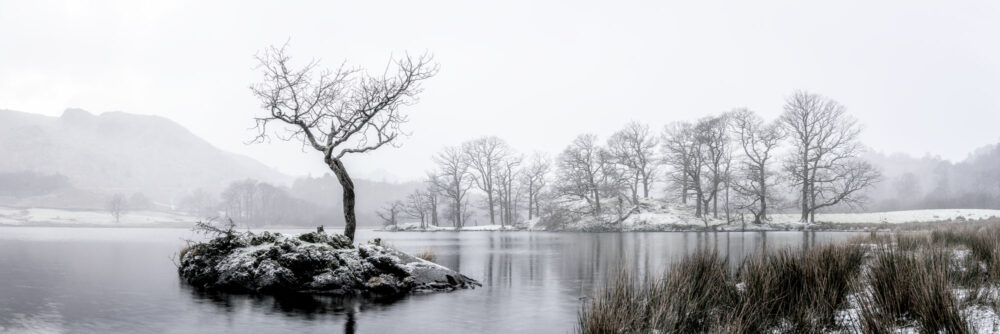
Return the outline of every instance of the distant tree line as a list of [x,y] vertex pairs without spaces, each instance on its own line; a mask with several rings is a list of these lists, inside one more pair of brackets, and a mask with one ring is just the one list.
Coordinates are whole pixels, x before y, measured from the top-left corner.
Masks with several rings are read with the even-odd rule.
[[328,225],[335,219],[332,211],[328,209],[290,195],[288,189],[251,179],[232,182],[219,195],[214,195],[202,189],[198,189],[183,197],[179,203],[182,210],[194,215],[205,217],[227,217],[239,224],[247,226],[294,225]]
[[377,213],[385,225],[396,225],[401,217],[418,220],[421,227],[446,225],[460,228],[467,225],[475,210],[480,208],[491,225],[511,226],[523,218],[534,219],[539,215],[549,180],[548,175],[551,169],[551,160],[544,154],[535,154],[528,158],[514,150],[500,138],[489,136],[468,141],[456,146],[447,147],[433,157],[438,169],[428,173],[424,180],[424,186],[410,194],[406,199],[388,203]]
[[792,202],[802,221],[815,221],[816,213],[830,207],[862,205],[865,200],[865,191],[879,181],[881,172],[860,157],[864,150],[858,138],[862,128],[840,103],[823,96],[806,92],[796,92],[787,99],[780,117],[767,121],[749,109],[739,109],[690,121],[671,123],[658,132],[639,122],[630,122],[603,141],[595,134],[580,134],[553,160],[540,153],[528,160],[497,137],[484,137],[446,148],[433,157],[439,168],[426,176],[426,187],[414,193],[409,200],[388,203],[381,213],[384,224],[395,224],[402,216],[420,220],[422,226],[445,223],[460,228],[466,224],[471,211],[478,208],[485,212],[491,224],[511,225],[523,218],[534,219],[539,216],[590,215],[609,221],[621,221],[644,204],[658,183],[667,198],[693,207],[696,216],[763,223],[775,208],[791,209]]
[[60,189],[70,187],[70,183],[66,177],[60,174],[47,174],[32,172],[6,172],[0,174],[0,196],[10,196],[17,197],[45,195]]

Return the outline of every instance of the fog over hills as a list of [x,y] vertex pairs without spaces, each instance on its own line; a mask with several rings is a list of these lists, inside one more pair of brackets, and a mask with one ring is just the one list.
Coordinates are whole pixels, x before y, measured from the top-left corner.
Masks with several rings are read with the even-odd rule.
[[59,174],[65,176],[73,188],[100,193],[142,193],[156,201],[169,202],[177,196],[196,188],[217,192],[234,180],[251,178],[280,185],[290,185],[292,178],[250,158],[223,151],[195,135],[176,123],[163,117],[138,115],[121,112],[108,112],[97,115],[78,109],[68,109],[59,117],[50,117],[16,111],[0,110],[0,157],[0,172],[32,172],[46,174]]
[[[221,194],[235,182],[249,179],[270,184],[309,204],[290,206],[289,210],[309,212],[283,213],[289,217],[283,224],[342,224],[341,187],[331,175],[294,177],[283,174],[252,158],[223,151],[167,118],[118,112],[108,112],[97,115],[81,109],[67,109],[60,118],[0,109],[0,175],[0,206],[61,208],[103,210],[112,194],[141,194],[156,203],[153,209],[190,211],[182,202],[196,192],[207,194],[211,208],[197,215],[208,216],[213,212],[229,210]],[[386,202],[405,198],[407,194],[420,186],[419,182],[392,182],[354,178],[358,188],[357,210],[362,225],[375,224],[374,211]]]

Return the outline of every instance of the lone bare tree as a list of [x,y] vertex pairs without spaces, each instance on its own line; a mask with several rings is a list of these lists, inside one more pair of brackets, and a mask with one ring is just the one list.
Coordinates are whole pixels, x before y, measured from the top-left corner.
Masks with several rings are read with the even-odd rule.
[[740,161],[740,181],[732,183],[735,191],[746,199],[742,207],[754,214],[753,224],[759,224],[767,219],[768,202],[771,196],[770,190],[774,182],[774,175],[769,166],[773,161],[774,151],[785,136],[779,123],[766,123],[762,118],[752,111],[747,109],[738,109],[732,113],[732,125],[738,144],[742,148],[743,157]]
[[115,224],[120,222],[120,217],[126,212],[127,208],[127,203],[126,196],[120,193],[116,193],[108,200],[107,207],[108,211],[112,216],[115,220]]
[[626,169],[626,174],[631,180],[630,188],[633,203],[638,202],[639,192],[641,188],[643,198],[649,198],[649,191],[655,176],[656,164],[655,149],[658,144],[658,140],[650,131],[648,126],[634,121],[629,123],[622,129],[614,133],[608,140],[608,148],[614,160]]
[[818,209],[843,203],[850,205],[859,203],[862,197],[861,191],[878,181],[880,174],[872,165],[857,158],[864,148],[858,141],[861,129],[856,120],[846,114],[846,109],[835,101],[816,94],[798,91],[787,99],[780,121],[789,135],[795,152],[786,162],[785,167],[789,174],[794,185],[800,187],[799,203],[801,208],[800,222],[815,222],[815,214]]
[[283,140],[300,140],[304,145],[321,152],[325,163],[336,176],[343,189],[343,206],[346,225],[344,235],[353,240],[356,226],[354,184],[341,160],[348,154],[368,152],[393,143],[403,133],[399,127],[408,120],[401,108],[417,103],[417,95],[422,91],[421,83],[437,74],[438,66],[432,62],[432,57],[426,54],[415,58],[407,55],[399,59],[390,59],[386,71],[379,75],[371,75],[361,69],[346,68],[342,65],[335,70],[320,70],[316,60],[299,67],[293,67],[285,45],[279,48],[272,46],[257,56],[264,79],[251,87],[253,94],[260,100],[261,106],[268,113],[256,119],[257,136],[254,141],[268,140],[268,125],[276,121],[283,124],[284,134],[277,137]]

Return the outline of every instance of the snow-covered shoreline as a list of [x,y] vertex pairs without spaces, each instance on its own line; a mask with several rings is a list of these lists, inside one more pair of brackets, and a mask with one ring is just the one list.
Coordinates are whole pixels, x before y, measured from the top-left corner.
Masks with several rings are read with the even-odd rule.
[[201,218],[182,214],[157,211],[134,211],[123,214],[117,222],[111,214],[105,211],[41,208],[22,208],[0,207],[0,226],[58,226],[91,227],[189,227]]
[[422,227],[416,222],[401,223],[395,226],[387,226],[379,230],[390,232],[519,231],[580,232],[676,232],[699,231],[789,231],[808,230],[847,231],[865,229],[899,228],[914,224],[942,223],[1000,219],[1000,210],[974,209],[949,209],[856,213],[823,213],[815,215],[817,223],[800,223],[798,214],[784,213],[769,215],[770,221],[761,224],[741,223],[735,215],[731,217],[732,222],[728,223],[720,212],[720,218],[713,218],[707,215],[701,218],[695,216],[692,208],[655,201],[648,201],[620,219],[606,215],[599,217],[583,214],[578,215],[570,221],[547,225],[537,218],[514,226],[487,225],[477,226],[466,226],[460,229],[450,226],[429,226]]
[[[771,214],[769,223],[756,225],[749,223],[743,224],[736,222],[727,225],[724,219],[696,218],[690,208],[653,202],[643,210],[631,214],[619,224],[598,222],[591,217],[583,216],[577,220],[558,227],[544,226],[537,218],[514,226],[486,225],[466,226],[459,230],[449,226],[428,226],[421,228],[418,222],[410,222],[374,229],[389,232],[435,232],[534,231],[567,232],[672,232],[695,231],[754,231],[843,230],[902,227],[910,223],[939,223],[994,219],[1000,219],[1000,210],[974,209],[951,209],[919,210],[861,213],[821,213],[816,216],[817,224],[806,224],[798,222],[799,215],[790,213]],[[0,207],[0,226],[67,227],[164,227],[168,228],[179,227],[187,228],[202,218],[176,213],[153,211],[141,211],[127,212],[117,223],[109,213],[102,211],[41,208],[22,208]],[[307,227],[299,226],[267,226],[266,228],[294,229]]]

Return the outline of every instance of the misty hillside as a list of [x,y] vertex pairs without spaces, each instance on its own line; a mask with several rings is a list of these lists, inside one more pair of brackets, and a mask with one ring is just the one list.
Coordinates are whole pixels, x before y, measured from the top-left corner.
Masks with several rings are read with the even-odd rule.
[[161,117],[112,112],[95,115],[83,110],[67,109],[60,118],[0,109],[0,173],[29,172],[64,176],[74,192],[104,194],[117,193],[142,193],[155,201],[168,202],[177,196],[196,188],[220,190],[234,180],[250,178],[285,185],[292,179],[250,158],[223,151],[196,136],[175,122]]
[[971,153],[963,161],[951,162],[934,156],[914,157],[903,154],[892,154],[868,153],[863,158],[879,168],[884,178],[867,193],[872,198],[866,209],[873,211],[883,211],[925,209],[965,208],[974,209],[1000,209],[1000,143],[983,146]]

